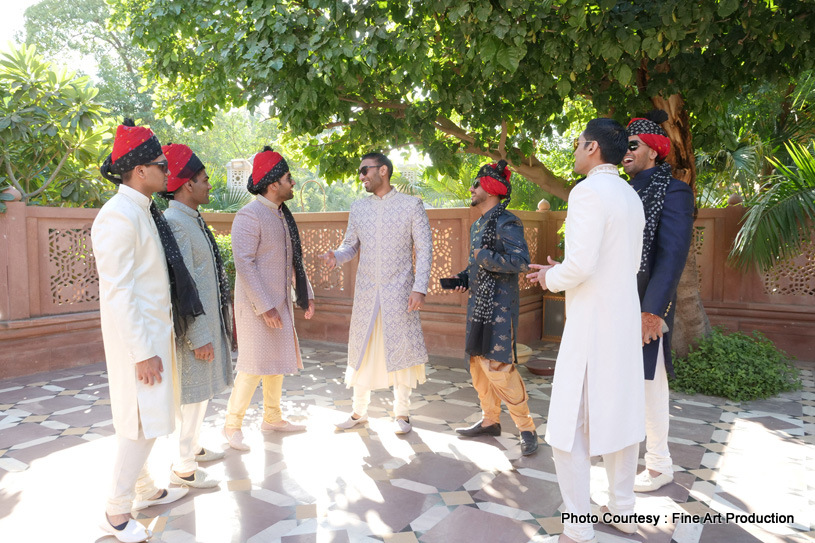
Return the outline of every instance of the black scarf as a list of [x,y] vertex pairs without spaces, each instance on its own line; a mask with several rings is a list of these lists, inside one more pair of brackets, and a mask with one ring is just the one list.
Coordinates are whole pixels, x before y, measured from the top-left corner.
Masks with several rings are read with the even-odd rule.
[[162,244],[167,264],[171,290],[171,297],[176,335],[181,336],[186,333],[188,320],[205,313],[195,285],[185,265],[176,241],[169,225],[155,204],[151,201],[150,210]]
[[199,211],[198,216],[199,224],[205,232],[212,251],[215,257],[219,291],[219,298],[222,317],[223,322],[231,350],[235,350],[233,324],[233,304],[229,282],[224,269],[223,262],[218,246],[213,234],[203,219]]
[[642,200],[646,220],[643,235],[643,241],[640,272],[644,271],[654,241],[664,205],[665,196],[672,176],[670,163],[665,162],[657,166],[647,185],[637,192]]
[[295,276],[295,290],[296,298],[295,302],[297,306],[304,310],[308,309],[309,302],[308,295],[308,285],[302,257],[302,250],[298,228],[292,214],[284,202],[281,209],[287,223],[292,243],[293,253],[293,261]]
[[[492,348],[493,309],[497,274],[479,266],[477,277],[478,286],[475,295],[475,303],[472,315],[472,321],[470,332],[467,337],[466,352],[472,356],[486,356]],[[481,243],[481,249],[495,250],[497,223],[498,219],[506,208],[510,200],[509,194],[491,211],[484,227]]]

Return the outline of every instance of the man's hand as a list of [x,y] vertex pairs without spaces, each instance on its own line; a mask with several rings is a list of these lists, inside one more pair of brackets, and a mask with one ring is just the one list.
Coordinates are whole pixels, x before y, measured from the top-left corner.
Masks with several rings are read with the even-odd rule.
[[644,345],[663,336],[662,329],[662,320],[659,316],[646,312],[642,312],[642,341]]
[[[465,292],[469,289],[468,288],[462,285],[460,285],[452,289],[446,290],[443,292],[452,292],[461,293]],[[457,275],[452,277],[448,278],[449,279],[457,280],[460,279]]]
[[274,308],[273,308],[262,314],[263,319],[267,326],[271,328],[282,328],[283,326],[282,320],[278,311]]
[[139,362],[135,365],[137,380],[141,383],[151,386],[162,382],[161,374],[163,371],[163,365],[160,357],[154,356],[150,358]]
[[305,312],[305,319],[311,319],[313,316],[315,312],[315,307],[314,300],[310,299],[308,303],[308,307]]
[[422,309],[424,304],[425,296],[424,294],[414,291],[409,295],[408,306],[408,312]]
[[317,256],[324,262],[324,264],[327,266],[328,270],[333,270],[337,264],[335,255],[333,251],[329,251],[326,253]]
[[529,268],[539,270],[528,274],[525,276],[533,283],[538,282],[543,290],[547,290],[548,289],[545,278],[546,274],[552,267],[558,263],[551,258],[551,256],[547,256],[548,265],[529,264]]
[[194,350],[194,355],[196,359],[203,360],[210,362],[214,361],[214,349],[211,342],[207,344]]

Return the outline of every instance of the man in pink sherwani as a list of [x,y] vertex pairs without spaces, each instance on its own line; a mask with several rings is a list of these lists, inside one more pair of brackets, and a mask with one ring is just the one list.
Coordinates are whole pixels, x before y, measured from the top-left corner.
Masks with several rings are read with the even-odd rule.
[[[314,313],[313,291],[304,271],[299,234],[294,218],[284,202],[292,198],[294,183],[284,157],[265,146],[264,151],[255,156],[247,188],[256,198],[237,213],[232,226],[232,246],[236,272],[235,311],[239,350],[234,387],[228,403],[224,435],[233,449],[250,450],[243,440],[241,429],[243,418],[258,384],[262,381],[264,410],[261,431],[302,431],[305,427],[284,420],[280,406],[283,375],[295,373],[303,367],[294,323],[293,304],[305,311],[305,318],[310,319]],[[293,301],[291,294],[293,284],[296,296]]]

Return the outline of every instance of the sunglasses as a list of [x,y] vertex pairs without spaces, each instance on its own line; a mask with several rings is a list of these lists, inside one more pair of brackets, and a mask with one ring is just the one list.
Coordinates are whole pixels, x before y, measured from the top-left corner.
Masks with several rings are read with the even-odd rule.
[[480,186],[480,179],[476,179],[472,182],[471,187],[474,189],[478,189]]
[[[573,140],[573,151],[577,150],[580,144],[579,138],[577,138]],[[595,141],[597,140],[587,140],[583,142],[581,142],[587,144]]]
[[636,140],[634,141],[629,141],[627,147],[629,151],[636,151],[640,146],[641,142]]
[[168,161],[160,161],[158,162],[151,162],[145,163],[142,165],[147,166],[158,166],[162,171],[165,174],[169,172],[169,168]]
[[372,165],[368,166],[361,166],[358,171],[360,175],[364,176],[365,175],[366,175],[368,170],[372,168],[378,168],[382,166],[383,165]]

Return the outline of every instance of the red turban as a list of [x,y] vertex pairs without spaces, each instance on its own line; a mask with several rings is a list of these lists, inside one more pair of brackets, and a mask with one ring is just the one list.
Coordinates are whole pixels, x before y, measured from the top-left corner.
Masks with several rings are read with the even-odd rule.
[[501,197],[508,194],[510,187],[510,182],[511,172],[507,166],[507,162],[502,160],[497,163],[488,164],[481,167],[477,175],[481,187],[489,194]]
[[[666,132],[653,120],[646,118],[633,118],[628,125],[628,132],[629,136],[638,136],[644,143],[657,152],[659,159],[665,159],[670,152],[671,144]],[[662,112],[665,117],[667,121],[667,116]]]
[[188,146],[181,144],[175,144],[171,143],[162,147],[164,153],[168,160],[169,174],[167,188],[167,192],[173,193],[185,183],[194,177],[197,172],[204,168],[204,165]]

